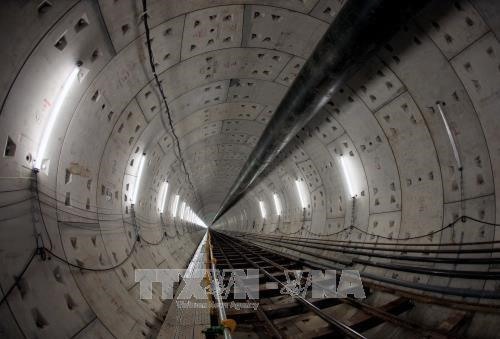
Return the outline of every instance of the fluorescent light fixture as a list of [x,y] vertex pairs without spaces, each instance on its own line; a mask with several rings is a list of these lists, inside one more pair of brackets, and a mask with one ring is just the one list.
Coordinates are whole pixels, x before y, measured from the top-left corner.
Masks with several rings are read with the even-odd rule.
[[207,226],[202,219],[197,216],[196,217],[195,224],[196,222],[196,224],[205,228],[207,228]]
[[[182,219],[194,224],[198,225],[202,227],[207,228],[207,226],[202,219],[198,217],[196,213],[192,210],[190,206],[185,203],[187,202],[182,202],[181,207],[179,213],[179,217]],[[179,203],[179,199],[177,194],[176,197],[177,204]]]
[[137,196],[139,191],[140,183],[144,167],[145,159],[145,153],[143,153],[140,158],[139,165],[139,166],[136,179],[135,184],[134,190],[132,198],[132,203],[136,204]]
[[274,205],[275,203],[275,208],[277,216],[281,216],[282,210],[282,208],[281,203],[277,194],[275,192],[273,195]]
[[350,197],[354,197],[357,195],[354,191],[350,175],[348,159],[346,157],[342,156],[341,155],[340,160],[343,171],[348,190]]
[[175,219],[176,216],[179,203],[180,196],[179,195],[175,195],[173,204],[172,209],[172,215]]
[[181,205],[179,216],[182,219],[184,219],[184,214],[186,206],[186,202],[184,200]]
[[43,130],[43,134],[38,147],[36,158],[34,163],[34,167],[48,173],[50,163],[49,159],[45,159],[47,147],[49,140],[52,136],[52,132],[56,121],[61,109],[64,102],[74,82],[77,78],[79,71],[79,67],[75,67],[71,72],[68,77],[65,81],[58,95],[50,113],[49,114],[48,120]]
[[307,208],[305,190],[304,192],[304,187],[302,182],[298,180],[295,181],[301,205],[302,208]]
[[163,184],[162,191],[159,208],[160,212],[163,213],[164,211],[166,200],[167,197],[169,184],[166,180]]
[[440,115],[445,126],[450,143],[452,147],[453,152],[458,168],[458,169],[462,169],[462,165],[456,142],[452,131],[448,123],[446,116],[440,103],[437,103],[437,106],[440,113]]
[[263,201],[259,201],[259,204],[262,218],[266,219],[266,211],[265,206]]

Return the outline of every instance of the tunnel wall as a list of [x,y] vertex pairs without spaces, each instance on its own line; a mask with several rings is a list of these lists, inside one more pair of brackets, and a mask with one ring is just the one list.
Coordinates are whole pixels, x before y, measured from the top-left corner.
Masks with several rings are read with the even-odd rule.
[[[185,187],[185,179],[171,153],[172,139],[167,135],[158,114],[145,114],[134,95],[150,81],[149,66],[133,42],[117,59],[115,48],[110,40],[97,1],[61,1],[20,3],[8,0],[2,7],[2,31],[11,33],[16,44],[2,53],[2,62],[7,64],[1,76],[3,105],[0,117],[0,132],[3,148],[0,170],[2,216],[0,244],[3,267],[0,279],[3,295],[11,285],[37,246],[43,246],[73,265],[100,270],[116,266],[113,270],[94,272],[72,267],[48,253],[46,258],[36,255],[28,269],[1,308],[0,336],[10,338],[61,337],[144,337],[154,335],[161,325],[170,301],[161,299],[161,286],[154,286],[153,300],[141,300],[134,274],[136,268],[185,268],[205,232],[199,226],[173,219],[168,207],[161,223],[159,217],[160,187],[168,179],[170,192],[166,205],[171,206],[175,191],[195,210],[199,207],[194,197]],[[31,170],[47,117],[57,103],[57,96],[78,59],[84,63],[63,104],[48,144],[45,158],[51,162],[35,176]],[[141,155],[147,153],[135,210],[135,218],[140,230],[141,241],[137,243],[131,204]]]

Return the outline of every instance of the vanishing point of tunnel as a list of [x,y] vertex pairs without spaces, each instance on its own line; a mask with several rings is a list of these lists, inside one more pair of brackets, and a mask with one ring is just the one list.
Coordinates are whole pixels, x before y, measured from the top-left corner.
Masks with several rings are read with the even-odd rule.
[[500,0],[1,0],[0,13],[0,338],[225,338],[500,338],[500,67]]

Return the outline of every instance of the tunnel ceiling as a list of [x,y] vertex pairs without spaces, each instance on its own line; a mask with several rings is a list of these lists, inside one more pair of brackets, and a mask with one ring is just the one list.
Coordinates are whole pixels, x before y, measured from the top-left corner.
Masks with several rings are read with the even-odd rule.
[[[233,4],[229,2],[222,2],[208,8],[204,2],[190,2],[186,4],[151,2],[149,12],[151,20],[153,53],[161,74],[160,78],[166,91],[176,130],[181,140],[188,168],[203,205],[209,212],[218,207],[273,112],[304,62],[341,5],[318,4],[314,2],[289,1],[263,2],[255,5]],[[118,7],[110,3],[101,9],[119,59],[130,53],[137,53],[137,46],[141,47],[143,27],[137,21],[141,8]],[[152,84],[148,84],[135,95],[143,112],[152,116],[164,110]],[[324,13],[328,6],[330,14]]]

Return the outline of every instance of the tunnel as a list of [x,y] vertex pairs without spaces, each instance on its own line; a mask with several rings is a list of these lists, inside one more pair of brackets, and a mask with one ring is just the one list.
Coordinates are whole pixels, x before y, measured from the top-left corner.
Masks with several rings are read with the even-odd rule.
[[490,0],[3,0],[0,4],[0,150],[0,338],[499,338],[500,328],[500,197],[500,92],[500,1]]

